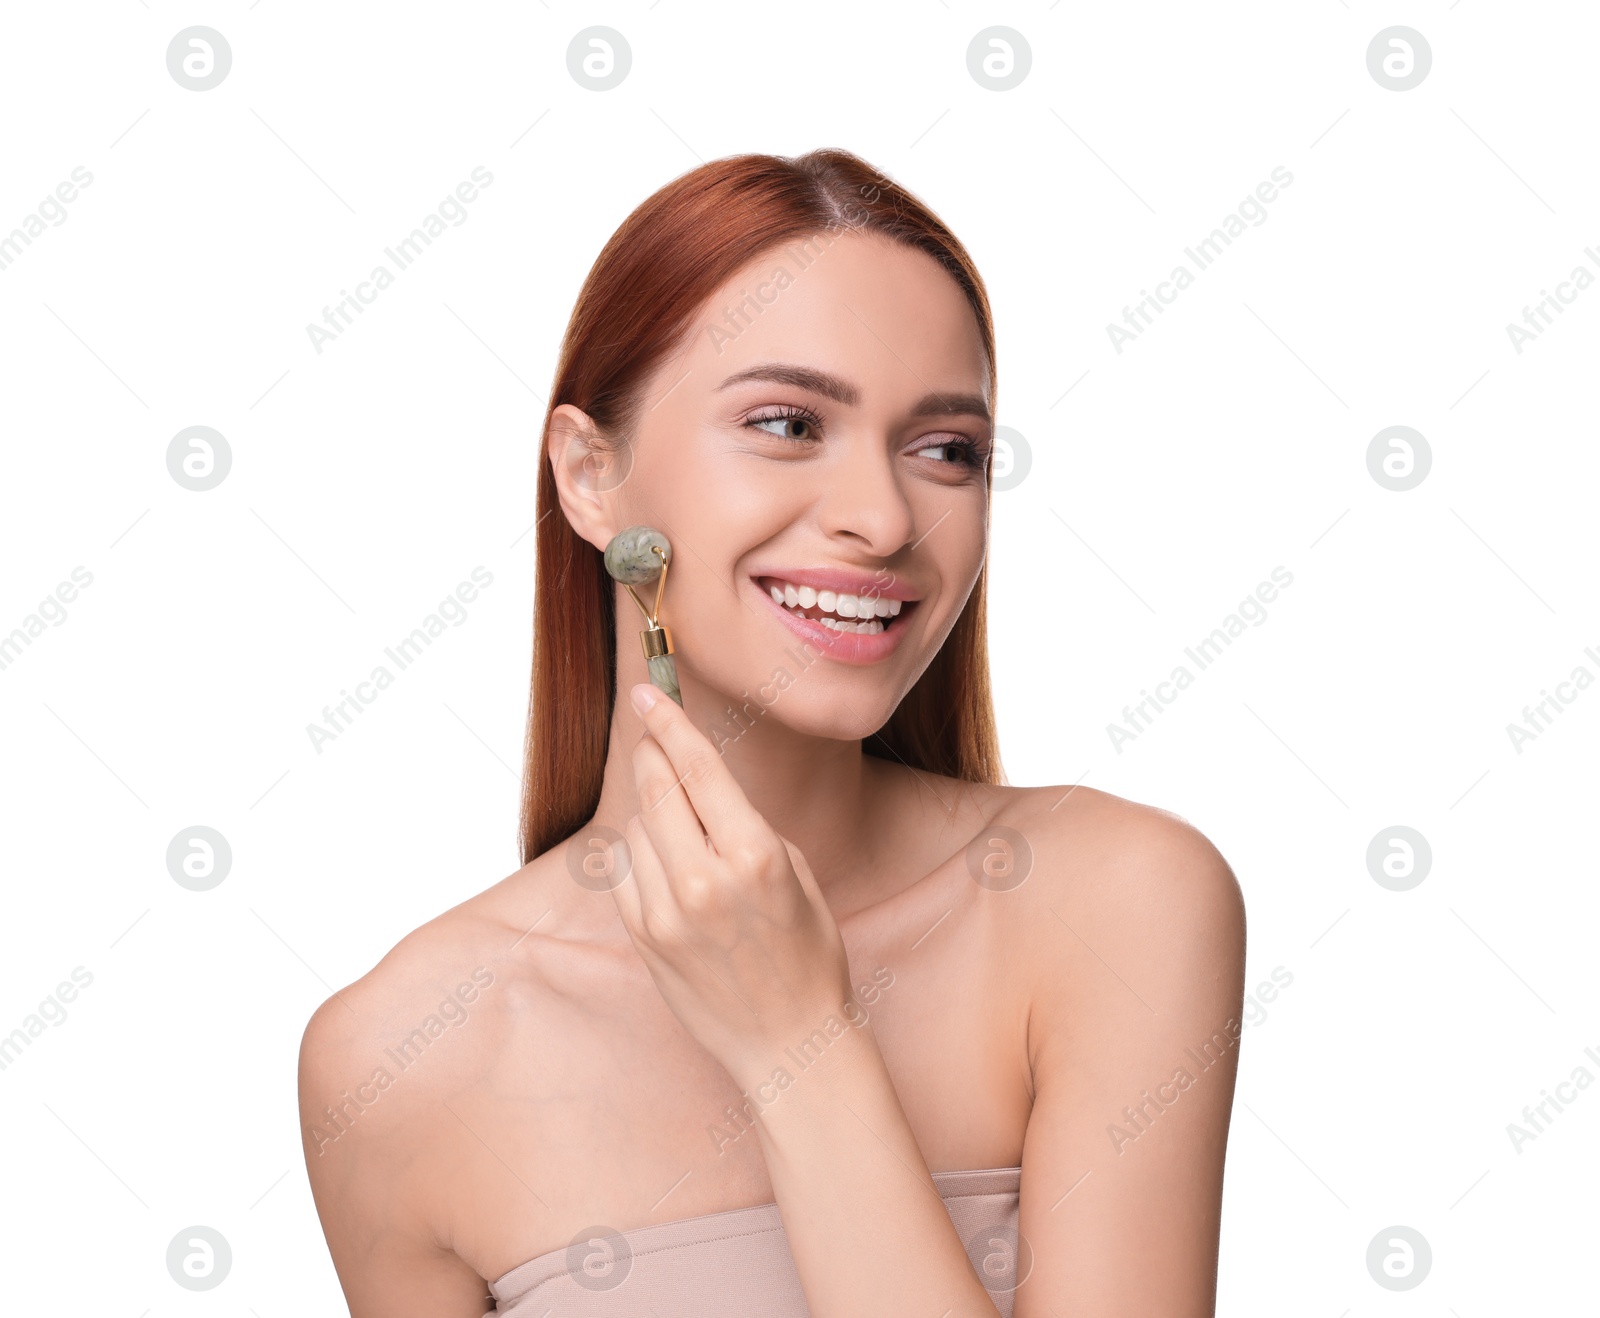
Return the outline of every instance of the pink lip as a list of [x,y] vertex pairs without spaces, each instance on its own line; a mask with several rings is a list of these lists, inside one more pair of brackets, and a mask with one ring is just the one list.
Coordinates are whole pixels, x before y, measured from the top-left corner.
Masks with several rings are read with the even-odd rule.
[[920,595],[916,590],[887,572],[875,574],[836,568],[787,568],[780,571],[762,571],[751,574],[761,586],[761,577],[841,593],[907,601],[919,599]]
[[[878,634],[845,633],[833,631],[819,622],[805,618],[776,603],[767,589],[756,579],[753,584],[768,608],[776,613],[784,625],[800,639],[816,645],[827,658],[849,665],[863,666],[881,662],[896,651],[907,629],[909,616],[916,608],[915,602],[885,587],[883,597],[908,599],[894,623]],[[819,578],[825,581],[818,589],[846,590],[850,593],[867,593],[872,581],[863,584],[853,574],[815,570],[798,575],[786,575],[778,579],[816,587]],[[826,585],[828,579],[857,582],[854,591],[845,585]]]

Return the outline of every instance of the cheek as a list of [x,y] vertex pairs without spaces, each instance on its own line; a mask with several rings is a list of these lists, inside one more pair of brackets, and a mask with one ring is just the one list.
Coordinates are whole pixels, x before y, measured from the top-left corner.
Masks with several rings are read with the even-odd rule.
[[966,550],[966,554],[963,561],[968,566],[964,584],[970,588],[975,584],[983,569],[987,550],[983,529],[981,526],[976,529]]
[[984,561],[987,547],[989,515],[985,487],[975,482],[965,486],[924,486],[912,492],[911,505],[919,534],[937,528],[921,543],[917,556],[929,555],[939,561],[941,577],[953,586],[965,587],[975,581]]
[[699,515],[708,499],[714,499],[717,474],[713,465],[702,460],[691,445],[676,443],[669,437],[653,443],[640,455],[628,477],[630,501],[637,508],[660,508],[673,513],[672,521],[682,524]]

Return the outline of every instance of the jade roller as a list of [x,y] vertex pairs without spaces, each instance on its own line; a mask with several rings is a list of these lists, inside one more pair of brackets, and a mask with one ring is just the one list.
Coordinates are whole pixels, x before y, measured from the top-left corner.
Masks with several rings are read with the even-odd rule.
[[[611,577],[628,588],[648,625],[641,635],[650,681],[682,707],[681,698],[670,631],[658,621],[671,550],[669,542],[663,534],[652,527],[640,525],[626,528],[611,539],[604,553],[605,567]],[[654,579],[658,581],[653,609],[647,609],[634,587],[647,584]]]

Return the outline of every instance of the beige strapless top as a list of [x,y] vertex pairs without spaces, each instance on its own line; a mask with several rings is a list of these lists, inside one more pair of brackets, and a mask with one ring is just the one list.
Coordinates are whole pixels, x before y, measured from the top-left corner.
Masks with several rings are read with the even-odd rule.
[[[756,1318],[810,1318],[777,1204],[766,1204],[614,1233],[596,1227],[596,1238],[524,1262],[488,1285],[496,1304],[490,1314],[532,1318]],[[974,1266],[1003,1318],[1013,1318],[1021,1167],[935,1172],[931,1176]]]

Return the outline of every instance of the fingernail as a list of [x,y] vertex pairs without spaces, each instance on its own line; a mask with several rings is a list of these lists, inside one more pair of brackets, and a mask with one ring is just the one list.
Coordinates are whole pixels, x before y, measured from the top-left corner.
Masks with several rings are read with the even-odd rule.
[[636,711],[642,714],[649,710],[657,702],[654,688],[648,684],[635,684],[631,690],[631,699]]

